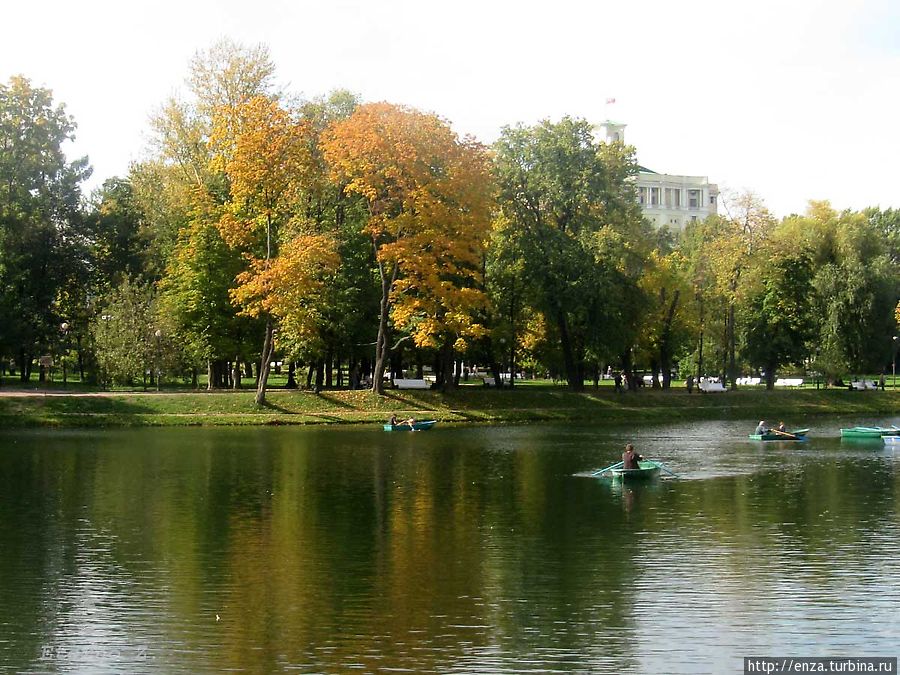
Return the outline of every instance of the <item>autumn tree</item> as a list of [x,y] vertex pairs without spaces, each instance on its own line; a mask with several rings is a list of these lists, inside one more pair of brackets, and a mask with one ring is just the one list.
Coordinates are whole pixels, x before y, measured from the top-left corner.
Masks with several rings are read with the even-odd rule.
[[383,376],[391,349],[391,318],[397,327],[407,331],[418,346],[440,347],[444,355],[444,385],[450,384],[447,360],[453,349],[465,349],[469,340],[483,333],[483,327],[475,319],[476,310],[484,305],[486,297],[477,280],[490,221],[490,178],[486,153],[480,145],[469,139],[459,140],[446,123],[433,115],[385,103],[361,105],[350,117],[333,125],[323,136],[323,149],[333,177],[348,194],[361,195],[369,211],[364,230],[372,242],[381,288],[373,390],[383,392]]
[[[270,365],[274,351],[274,330],[277,321],[285,333],[304,340],[318,324],[315,299],[321,291],[323,274],[337,264],[333,238],[314,230],[302,210],[312,166],[308,141],[308,124],[297,119],[276,102],[258,95],[216,120],[211,140],[217,153],[214,162],[222,167],[230,185],[230,195],[217,227],[230,248],[240,251],[246,263],[231,297],[244,314],[265,320],[265,328],[256,398],[257,404],[264,404]],[[235,133],[234,118],[241,122]]]
[[692,295],[687,262],[682,253],[676,251],[666,254],[654,249],[649,259],[647,267],[639,282],[647,301],[646,309],[643,317],[641,334],[638,340],[639,347],[647,354],[651,368],[653,388],[658,388],[661,373],[662,387],[667,390],[670,385],[673,359],[689,342],[694,333],[696,322],[691,311]]
[[197,51],[191,62],[187,79],[187,96],[170,98],[153,118],[152,157],[133,167],[130,178],[148,227],[148,272],[152,278],[164,277],[160,302],[165,309],[168,326],[185,348],[185,357],[194,362],[206,361],[209,388],[241,381],[237,365],[232,373],[225,372],[228,360],[237,363],[257,350],[248,340],[256,320],[239,316],[228,295],[243,264],[240,252],[226,245],[217,225],[230,197],[228,180],[221,162],[216,163],[210,141],[215,119],[234,138],[240,107],[254,96],[277,97],[274,82],[275,68],[266,46],[246,46],[223,39],[206,50]]

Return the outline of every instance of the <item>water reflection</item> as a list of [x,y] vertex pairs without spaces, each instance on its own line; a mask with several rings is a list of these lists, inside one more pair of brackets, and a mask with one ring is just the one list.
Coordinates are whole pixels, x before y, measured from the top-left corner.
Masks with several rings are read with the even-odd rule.
[[[900,585],[890,573],[900,527],[896,453],[880,447],[850,445],[815,429],[806,443],[762,444],[746,440],[748,422],[677,425],[635,430],[582,426],[455,429],[400,435],[365,429],[146,430],[105,432],[36,432],[2,436],[0,479],[0,665],[13,671],[106,670],[137,672],[271,671],[332,672],[404,669],[414,672],[715,672],[740,670],[742,656],[758,654],[891,654],[896,644]],[[625,439],[685,477],[631,486],[574,475],[617,460]]]

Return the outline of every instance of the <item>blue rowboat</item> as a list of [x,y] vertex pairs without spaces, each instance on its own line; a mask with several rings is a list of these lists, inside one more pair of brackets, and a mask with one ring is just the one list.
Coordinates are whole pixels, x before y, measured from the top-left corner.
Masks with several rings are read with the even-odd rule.
[[809,428],[793,430],[788,432],[780,432],[776,430],[770,430],[764,434],[750,434],[748,438],[752,440],[773,441],[804,441]]
[[435,420],[430,420],[428,421],[417,421],[411,425],[407,424],[401,424],[393,425],[389,423],[383,425],[384,431],[410,431],[429,430],[438,422]]
[[655,462],[647,460],[638,461],[639,468],[635,469],[625,469],[620,466],[609,470],[613,478],[623,480],[642,480],[651,479],[659,476],[660,472],[660,466]]

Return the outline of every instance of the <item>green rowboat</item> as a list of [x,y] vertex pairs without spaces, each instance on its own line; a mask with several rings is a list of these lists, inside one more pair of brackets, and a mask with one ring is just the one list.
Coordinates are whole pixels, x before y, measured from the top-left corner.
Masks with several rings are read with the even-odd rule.
[[841,428],[841,438],[858,439],[879,439],[883,436],[895,435],[897,432],[897,428],[871,427],[864,427],[859,426],[851,428]]
[[619,467],[609,470],[613,478],[623,480],[644,480],[658,477],[660,473],[660,467],[656,462],[644,460],[638,462],[640,468],[634,469],[626,469]]
[[751,434],[747,437],[752,440],[771,441],[801,441],[806,440],[806,435],[810,429],[807,428],[794,430],[787,432],[781,432],[774,430],[770,430],[764,434]]

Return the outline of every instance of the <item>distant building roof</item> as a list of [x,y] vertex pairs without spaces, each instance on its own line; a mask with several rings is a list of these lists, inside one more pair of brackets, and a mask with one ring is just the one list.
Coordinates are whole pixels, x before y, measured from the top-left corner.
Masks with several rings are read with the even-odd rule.
[[658,173],[647,168],[640,165],[638,165],[638,169],[640,171],[638,172],[655,174]]

